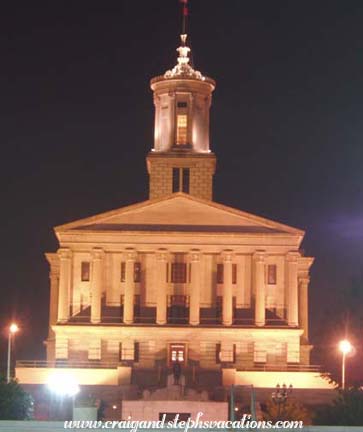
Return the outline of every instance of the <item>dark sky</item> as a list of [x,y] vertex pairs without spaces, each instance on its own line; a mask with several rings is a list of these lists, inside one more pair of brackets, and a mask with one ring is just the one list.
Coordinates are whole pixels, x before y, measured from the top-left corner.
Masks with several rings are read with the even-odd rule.
[[[110,0],[106,1],[78,0],[52,2],[26,1],[9,2],[2,6],[0,21],[1,125],[0,129],[2,192],[0,267],[0,327],[4,328],[13,315],[23,327],[17,339],[17,358],[40,358],[43,354],[42,340],[46,337],[48,312],[48,267],[43,253],[57,249],[53,226],[146,199],[148,188],[145,159],[153,140],[153,104],[148,80],[174,65],[180,25],[178,0]],[[312,272],[310,300],[313,343],[321,344],[324,314],[346,289],[351,279],[363,266],[363,142],[362,104],[363,98],[363,6],[361,0],[310,0],[299,2],[288,0],[257,0],[251,1],[191,0],[190,32],[195,67],[217,80],[211,115],[211,146],[219,158],[214,188],[216,201],[307,230],[304,245],[307,254],[317,257]],[[3,334],[1,347],[5,348],[6,338]],[[6,360],[4,349],[0,360]]]

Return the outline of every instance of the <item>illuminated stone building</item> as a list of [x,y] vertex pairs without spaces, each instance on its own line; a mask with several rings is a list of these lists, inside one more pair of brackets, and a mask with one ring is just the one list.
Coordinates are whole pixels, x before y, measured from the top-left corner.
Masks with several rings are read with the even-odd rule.
[[149,200],[56,227],[55,232],[60,245],[58,251],[46,254],[50,267],[50,313],[46,363],[34,365],[19,361],[16,375],[23,384],[44,384],[52,372],[59,370],[74,374],[79,384],[106,388],[124,399],[135,399],[142,390],[165,386],[168,372],[176,360],[181,363],[186,387],[208,391],[210,399],[216,399],[215,389],[235,384],[252,384],[257,388],[270,388],[283,381],[297,388],[323,388],[328,386],[310,367],[310,346],[308,336],[308,297],[309,271],[314,258],[304,256],[300,248],[305,233],[298,229],[216,203],[212,199],[216,158],[210,147],[209,132],[209,114],[215,81],[194,70],[190,64],[186,35],[182,35],[176,67],[151,80],[155,109],[155,134],[154,145],[146,159],[149,176]]

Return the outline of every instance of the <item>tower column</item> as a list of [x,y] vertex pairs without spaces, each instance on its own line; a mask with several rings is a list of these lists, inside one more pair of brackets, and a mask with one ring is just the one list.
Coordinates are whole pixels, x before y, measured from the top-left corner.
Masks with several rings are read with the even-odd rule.
[[200,255],[201,255],[199,250],[195,249],[190,252],[191,268],[190,298],[189,311],[189,323],[192,325],[198,325],[200,322]]
[[265,253],[261,251],[257,251],[253,256],[254,268],[254,277],[255,299],[255,326],[261,327],[265,325]]
[[92,252],[92,261],[91,284],[91,323],[101,323],[101,304],[103,273],[102,269],[103,261],[103,250],[100,248],[94,248]]
[[300,255],[296,252],[289,252],[286,256],[286,275],[287,291],[288,308],[287,313],[288,321],[288,325],[294,327],[299,325],[298,312],[298,258]]
[[71,278],[72,271],[71,264],[72,253],[70,249],[66,248],[62,248],[58,250],[58,254],[60,262],[59,287],[58,300],[58,322],[64,323],[68,321],[70,314],[70,300]]
[[232,280],[232,260],[233,254],[231,250],[227,250],[222,252],[223,266],[223,290],[222,313],[222,324],[228,326],[232,325],[233,319],[233,294],[232,287],[233,289]]
[[125,281],[124,306],[123,315],[123,322],[126,324],[132,324],[134,321],[134,305],[135,291],[134,272],[134,268],[137,255],[133,248],[126,251],[126,258]]
[[303,329],[304,330],[303,337],[305,337],[308,341],[308,335],[309,337],[308,330],[308,291],[309,281],[310,283],[309,277],[306,277],[299,279],[299,311],[300,325]]
[[156,267],[156,277],[157,299],[156,324],[162,325],[167,323],[167,271],[168,257],[168,253],[166,249],[159,249],[156,254],[156,258],[157,262]]

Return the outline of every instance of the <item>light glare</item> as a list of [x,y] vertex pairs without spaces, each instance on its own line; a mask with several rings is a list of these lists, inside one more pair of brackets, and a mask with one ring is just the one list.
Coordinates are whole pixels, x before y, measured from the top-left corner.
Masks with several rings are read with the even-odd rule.
[[60,396],[75,396],[80,390],[79,386],[75,378],[71,375],[67,373],[63,372],[57,372],[49,376],[48,381],[48,387],[51,391]]
[[352,347],[351,343],[347,340],[341,340],[339,344],[339,349],[343,354],[347,354],[351,352],[352,351]]
[[19,330],[19,328],[16,323],[12,323],[9,328],[10,333],[14,334],[15,333]]

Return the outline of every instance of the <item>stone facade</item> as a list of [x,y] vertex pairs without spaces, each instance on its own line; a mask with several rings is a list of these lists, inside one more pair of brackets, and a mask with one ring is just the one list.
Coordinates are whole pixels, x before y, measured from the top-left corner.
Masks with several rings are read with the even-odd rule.
[[190,194],[197,197],[208,200],[212,200],[213,190],[213,176],[215,172],[216,159],[214,154],[195,154],[191,155],[186,153],[169,152],[171,153],[161,155],[154,152],[150,152],[147,158],[147,167],[150,179],[149,184],[149,193],[150,199],[155,199],[172,194],[172,184],[173,168],[190,168]]
[[[174,345],[182,345],[184,366],[188,369],[214,371],[220,373],[224,366],[233,365],[238,370],[247,370],[262,365],[267,368],[309,365],[309,355],[307,316],[307,276],[313,259],[302,255],[299,249],[303,236],[302,231],[183,193],[179,193],[149,201],[55,228],[61,247],[57,253],[47,254],[51,269],[50,329],[47,344],[49,361],[88,362],[117,365],[126,363],[139,371],[167,370],[171,363],[170,351]],[[88,268],[86,276],[81,273],[84,264]],[[159,378],[155,372],[151,382],[157,382]]]

